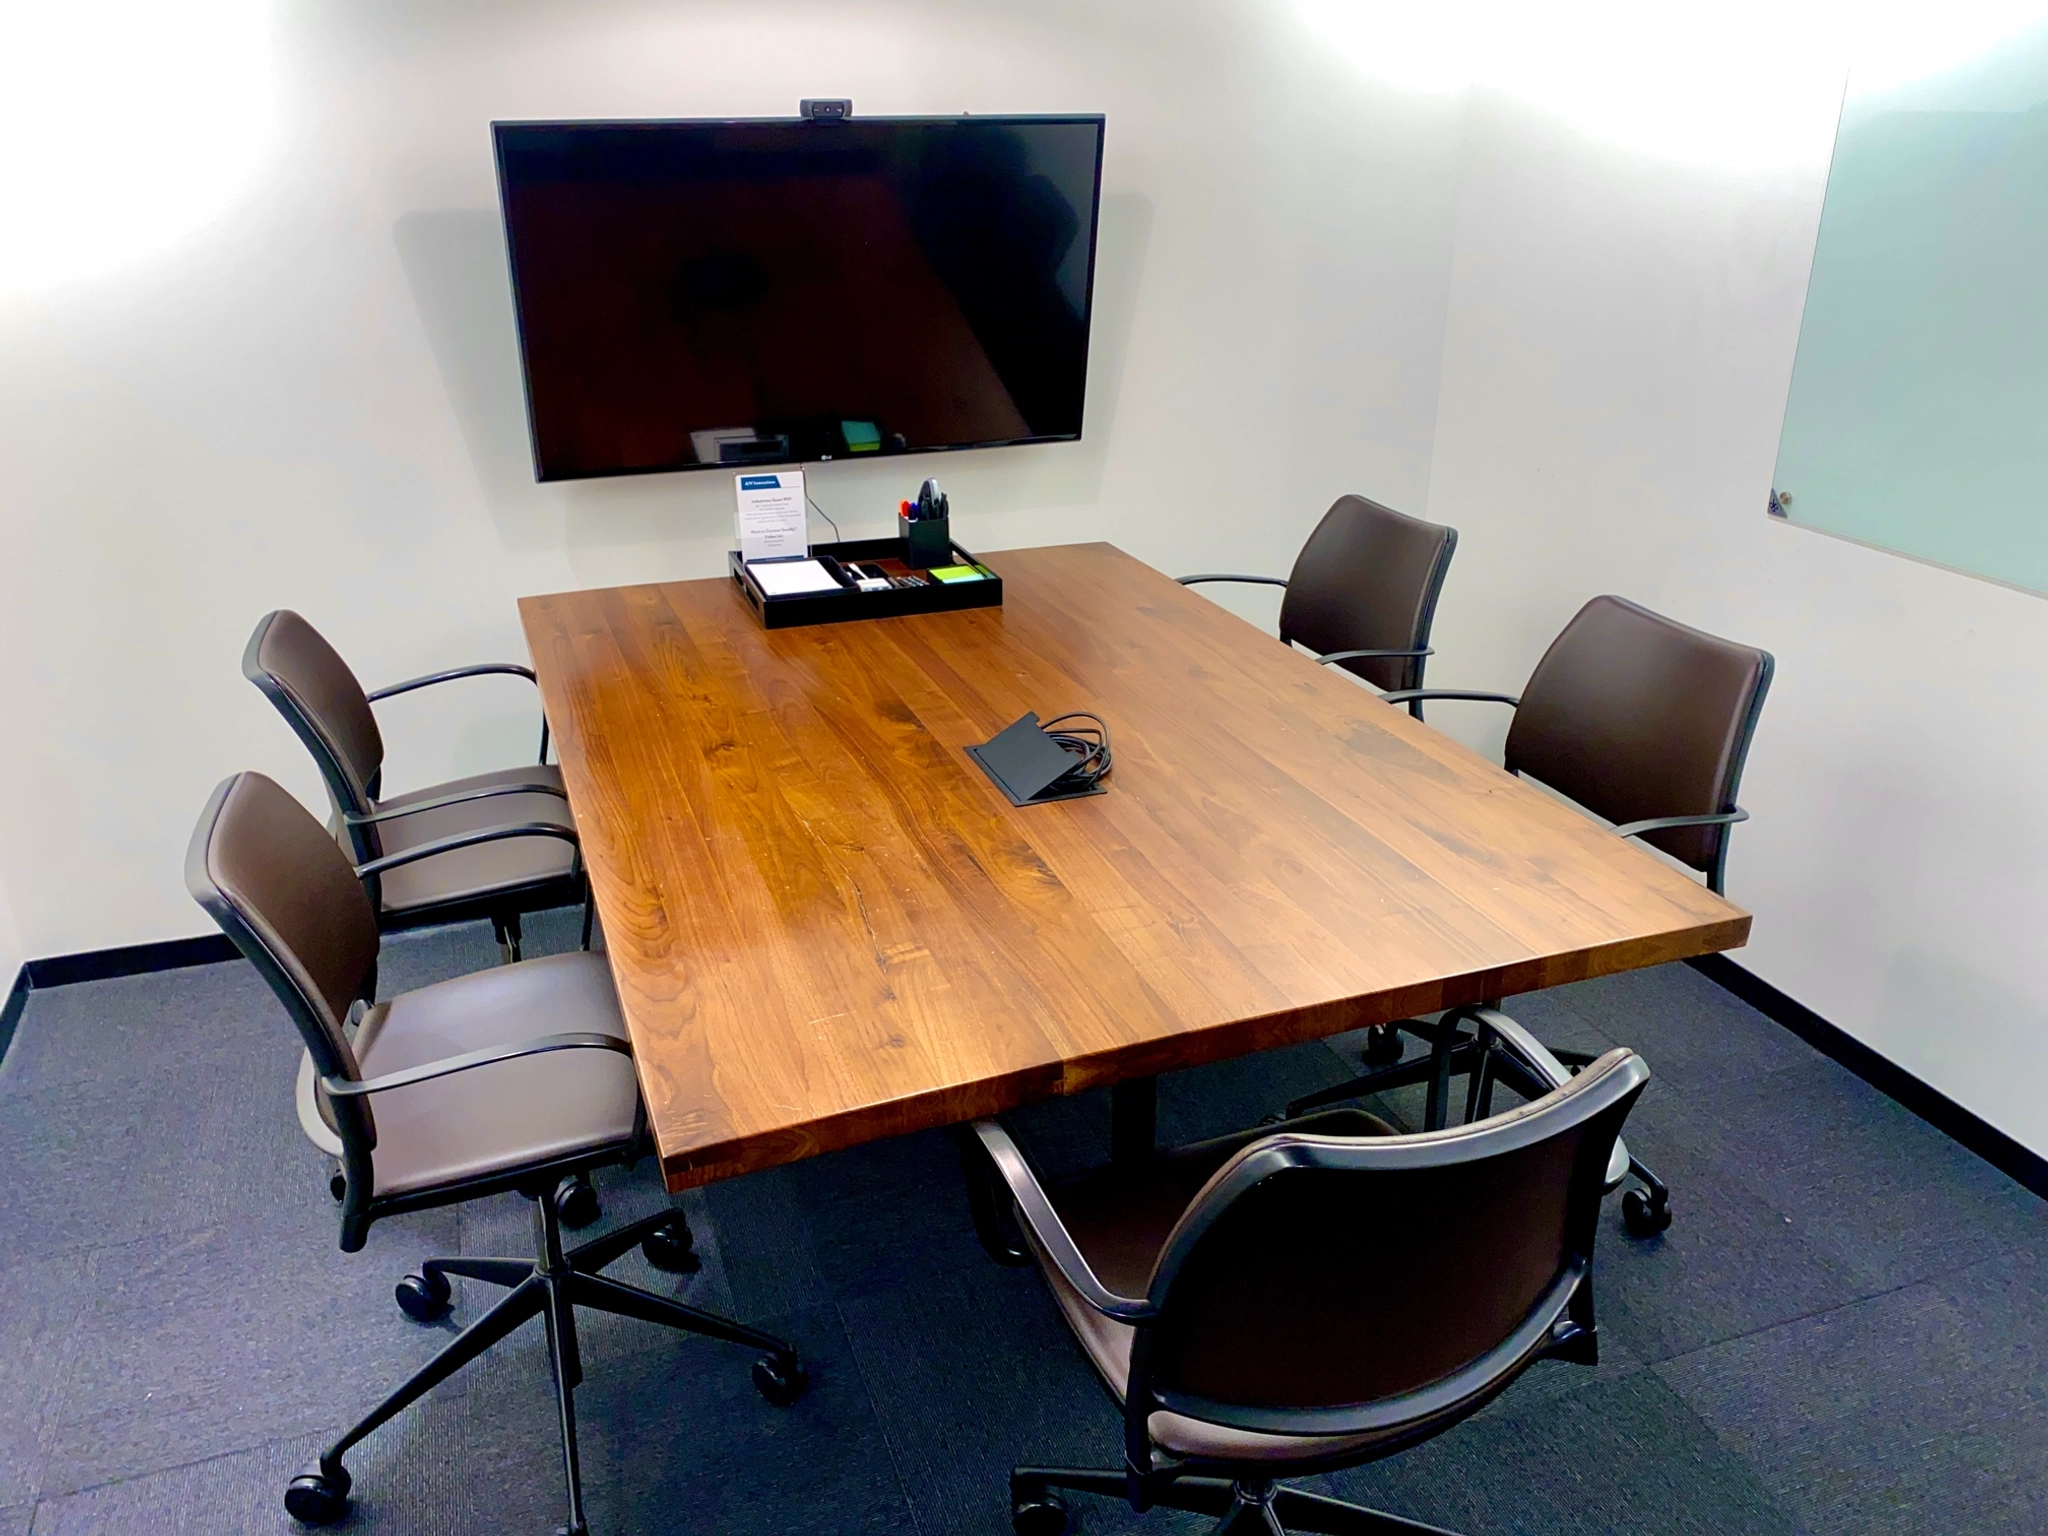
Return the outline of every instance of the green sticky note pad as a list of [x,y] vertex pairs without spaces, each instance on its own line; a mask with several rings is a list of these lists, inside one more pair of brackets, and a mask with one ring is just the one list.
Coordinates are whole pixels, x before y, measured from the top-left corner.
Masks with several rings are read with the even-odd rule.
[[850,453],[879,452],[881,439],[878,427],[874,422],[843,420],[841,424],[842,435]]
[[940,582],[953,583],[986,579],[986,573],[976,566],[966,565],[954,565],[934,568],[926,572],[930,577]]

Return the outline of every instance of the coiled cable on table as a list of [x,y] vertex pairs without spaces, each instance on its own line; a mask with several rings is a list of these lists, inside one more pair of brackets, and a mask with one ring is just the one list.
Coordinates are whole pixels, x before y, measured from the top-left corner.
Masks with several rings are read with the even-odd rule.
[[[1112,759],[1109,727],[1098,715],[1076,710],[1041,723],[1045,734],[1079,760],[1054,782],[1055,788],[1070,791],[1095,787],[1111,771]],[[1066,722],[1087,722],[1071,726]]]

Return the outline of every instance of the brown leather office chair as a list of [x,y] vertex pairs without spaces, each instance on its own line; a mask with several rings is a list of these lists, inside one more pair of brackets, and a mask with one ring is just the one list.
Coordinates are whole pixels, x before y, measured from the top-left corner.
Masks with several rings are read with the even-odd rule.
[[[1420,688],[1435,610],[1457,539],[1456,530],[1415,519],[1360,496],[1348,494],[1337,498],[1302,548],[1288,579],[1211,572],[1177,578],[1184,585],[1230,581],[1285,587],[1278,625],[1280,640],[1316,652],[1319,663],[1341,667],[1382,690]],[[1420,701],[1411,703],[1411,712],[1421,719]]]
[[[1506,703],[1516,710],[1505,745],[1505,767],[1544,784],[1608,821],[1621,837],[1639,837],[1705,876],[1710,889],[1722,893],[1731,828],[1748,817],[1736,802],[1746,758],[1775,667],[1771,654],[1691,628],[1615,595],[1588,601],[1545,652],[1520,696],[1439,688],[1385,694],[1389,702],[1462,699]],[[1429,1040],[1432,1054],[1423,1062],[1393,1065],[1295,1102],[1288,1114],[1413,1082],[1430,1082],[1426,1125],[1443,1124],[1450,1076],[1472,1069],[1474,1045],[1461,1016],[1451,1015],[1433,1025],[1407,1020],[1375,1031],[1367,1062],[1400,1062],[1402,1030]],[[1629,1170],[1644,1187],[1623,1196],[1629,1231],[1647,1237],[1670,1226],[1669,1191],[1644,1164],[1632,1160]],[[1584,1064],[1585,1056],[1559,1052],[1567,1063]]]
[[330,1524],[346,1513],[351,1479],[341,1459],[357,1442],[531,1318],[545,1322],[561,1427],[571,1533],[584,1532],[573,1401],[581,1373],[573,1309],[594,1308],[765,1350],[754,1368],[755,1385],[773,1403],[793,1402],[806,1384],[802,1365],[790,1346],[764,1333],[605,1277],[599,1272],[636,1245],[661,1269],[692,1268],[688,1228],[667,1211],[565,1251],[553,1195],[561,1179],[637,1158],[647,1139],[629,1042],[604,958],[580,951],[502,966],[375,1002],[350,1030],[358,1001],[368,1002],[380,942],[375,913],[340,846],[294,798],[262,774],[243,773],[222,782],[208,802],[188,848],[186,875],[189,890],[274,990],[312,1059],[315,1111],[341,1147],[340,1247],[359,1252],[372,1223],[385,1216],[515,1191],[534,1202],[535,1258],[435,1257],[397,1284],[399,1307],[422,1323],[446,1314],[453,1276],[507,1288],[506,1294],[327,1449],[285,1492],[286,1511],[305,1524]]
[[999,1124],[976,1126],[1026,1240],[1073,1332],[1123,1412],[1125,1465],[1113,1470],[1020,1466],[1011,1473],[1012,1521],[1018,1536],[1058,1536],[1070,1519],[1058,1489],[1122,1497],[1138,1512],[1157,1506],[1223,1517],[1216,1536],[1285,1536],[1286,1531],[1442,1533],[1437,1528],[1281,1484],[1278,1480],[1339,1470],[1396,1454],[1449,1429],[1491,1401],[1538,1359],[1597,1360],[1591,1270],[1605,1168],[1623,1121],[1649,1077],[1639,1057],[1616,1048],[1574,1076],[1546,1057],[1517,1025],[1497,1017],[1478,1025],[1487,1053],[1558,1082],[1553,1090],[1500,1116],[1424,1134],[1399,1135],[1355,1109],[1200,1144],[1047,1187]]
[[378,701],[452,680],[500,673],[535,680],[532,670],[511,663],[487,663],[433,673],[366,694],[349,667],[320,634],[297,613],[282,609],[264,616],[252,633],[243,657],[243,673],[269,698],[312,754],[333,803],[337,835],[343,835],[376,904],[381,929],[490,916],[507,960],[519,958],[521,913],[585,901],[584,944],[589,942],[591,908],[560,770],[546,762],[548,735],[543,718],[539,761],[385,797],[380,794],[385,747],[371,705]]

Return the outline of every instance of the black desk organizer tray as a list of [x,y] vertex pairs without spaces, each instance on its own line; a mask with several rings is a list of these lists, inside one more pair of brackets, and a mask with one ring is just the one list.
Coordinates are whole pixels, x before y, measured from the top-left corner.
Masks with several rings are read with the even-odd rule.
[[[998,575],[975,581],[946,583],[933,580],[920,587],[893,587],[875,592],[843,587],[836,591],[767,596],[750,577],[738,550],[729,553],[730,574],[765,628],[769,629],[1001,606],[1003,585]],[[904,558],[904,540],[893,536],[813,545],[812,557],[829,555],[843,562]],[[958,565],[979,563],[956,543],[950,545]]]

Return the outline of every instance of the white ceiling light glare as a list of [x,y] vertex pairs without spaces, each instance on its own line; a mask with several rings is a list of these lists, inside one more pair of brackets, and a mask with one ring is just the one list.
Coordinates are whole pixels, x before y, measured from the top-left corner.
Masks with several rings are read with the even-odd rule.
[[1647,157],[1729,171],[1768,171],[1805,166],[1830,143],[1845,69],[1855,58],[1859,80],[1902,80],[1955,67],[2039,23],[2048,8],[2044,0],[1754,0],[1656,4],[1638,0],[1439,0],[1423,7],[1399,0],[1293,0],[1305,24],[1361,73],[1402,89],[1435,94],[1487,87],[1532,104],[1598,138]]
[[275,119],[275,80],[267,0],[0,0],[0,300],[44,293],[150,261],[185,242],[233,204],[269,149]]
[[1892,91],[1951,73],[1996,54],[2007,44],[2048,25],[2048,0],[1945,0],[1940,6],[1917,0],[1875,0],[1854,19],[1851,90],[1858,95]]

